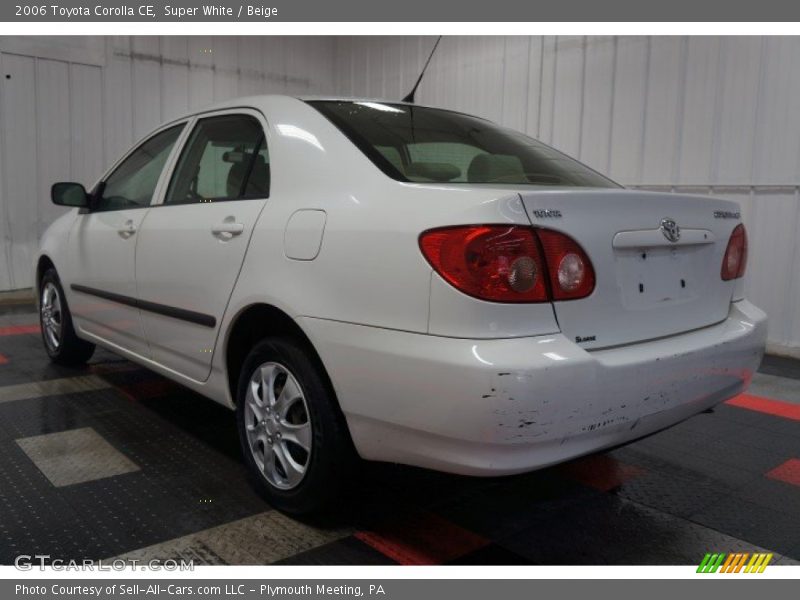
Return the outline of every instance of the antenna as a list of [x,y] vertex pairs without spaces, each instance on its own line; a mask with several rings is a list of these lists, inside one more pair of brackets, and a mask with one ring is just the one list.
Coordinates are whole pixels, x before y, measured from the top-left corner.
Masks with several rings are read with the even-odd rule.
[[426,70],[441,40],[442,36],[440,35],[437,39],[429,56],[415,84],[412,89],[408,95],[404,97],[402,101],[413,104],[415,101],[415,93],[422,80]]

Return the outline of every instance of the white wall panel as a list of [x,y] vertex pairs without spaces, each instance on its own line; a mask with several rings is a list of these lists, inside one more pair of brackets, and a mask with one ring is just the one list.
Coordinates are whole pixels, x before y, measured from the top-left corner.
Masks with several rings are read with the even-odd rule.
[[3,184],[2,197],[6,239],[7,267],[6,277],[11,287],[29,287],[31,283],[31,266],[34,250],[29,241],[38,237],[38,187],[35,183],[38,177],[36,104],[32,100],[36,98],[35,59],[23,56],[4,54],[2,58],[3,79],[0,100],[2,107],[0,126],[4,134],[1,145]]
[[189,37],[187,45],[189,60],[189,102],[190,110],[199,109],[213,103],[214,91],[213,53],[213,42],[211,37],[205,36]]
[[714,146],[714,138],[721,96],[718,92],[721,38],[698,37],[689,39],[686,57],[686,68],[680,141],[678,151],[679,179],[681,183],[696,184],[706,184],[712,182],[711,169]]
[[161,73],[162,103],[161,108],[163,121],[171,120],[185,113],[190,109],[189,100],[189,53],[188,38],[182,37],[162,36],[160,40]]
[[753,181],[753,169],[754,143],[756,139],[756,118],[758,101],[761,93],[760,78],[764,40],[758,37],[738,38],[731,37],[722,39],[721,59],[723,63],[720,83],[721,95],[721,105],[719,115],[719,144],[714,160],[715,183],[740,184],[747,184]]
[[556,39],[555,51],[556,55],[552,110],[552,143],[573,156],[580,156],[581,126],[583,113],[585,65],[584,39],[579,36],[561,36]]
[[530,52],[531,38],[527,37],[509,37],[504,39],[503,83],[501,121],[507,126],[520,131],[525,131],[527,127],[528,95],[529,85],[529,72],[528,57]]
[[215,37],[212,44],[214,75],[214,102],[221,101],[239,96],[238,84],[239,80],[238,61],[237,50],[239,41],[235,38],[225,37]]
[[133,125],[134,138],[138,140],[162,122],[162,100],[160,50],[160,39],[156,37],[132,38],[132,91]]
[[245,96],[255,95],[263,93],[265,89],[264,64],[264,57],[261,46],[262,38],[256,36],[241,38],[238,48],[238,66],[240,71],[239,90],[240,95]]
[[641,181],[651,184],[667,183],[675,180],[673,176],[678,158],[676,150],[680,131],[679,122],[685,63],[685,39],[671,37],[653,37],[650,41],[649,67],[647,76],[644,121],[644,136],[642,150],[642,166]]
[[41,59],[36,64],[36,96],[38,164],[37,198],[38,214],[37,232],[40,236],[48,224],[67,210],[52,204],[50,200],[50,186],[52,182],[67,180],[72,176],[71,159],[71,142],[70,119],[64,117],[71,114],[70,105],[70,64],[62,61]]
[[760,86],[757,119],[754,180],[759,183],[772,184],[796,183],[800,165],[800,112],[797,100],[800,96],[800,37],[775,37],[765,39],[766,54]]
[[648,38],[626,36],[618,40],[615,69],[615,75],[613,80],[614,92],[612,111],[611,151],[609,176],[623,182],[641,183],[642,155],[646,93],[647,70],[651,45]]
[[544,36],[542,40],[542,50],[540,71],[540,97],[537,128],[539,139],[547,143],[552,143],[553,135],[553,123],[557,67],[557,56],[556,52],[557,38],[553,36]]
[[586,41],[587,50],[585,58],[583,97],[583,110],[580,159],[590,166],[602,172],[608,172],[610,155],[609,148],[611,139],[613,86],[616,49],[616,39],[608,37],[589,37]]
[[133,125],[133,111],[131,41],[129,37],[118,36],[109,38],[106,43],[106,62],[103,71],[104,135],[105,145],[104,163],[109,166],[130,147],[134,140]]
[[98,91],[102,90],[102,73],[100,67],[75,64],[71,64],[69,92],[70,98],[70,144],[63,149],[70,148],[71,180],[83,183],[88,189],[102,174],[104,163],[103,156],[104,139],[102,113],[103,115],[102,96]]

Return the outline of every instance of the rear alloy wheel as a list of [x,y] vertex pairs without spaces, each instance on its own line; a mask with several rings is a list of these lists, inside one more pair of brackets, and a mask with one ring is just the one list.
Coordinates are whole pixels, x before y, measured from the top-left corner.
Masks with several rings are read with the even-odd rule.
[[255,346],[245,360],[240,376],[237,397],[237,422],[243,455],[256,489],[275,507],[288,513],[303,514],[319,511],[330,506],[332,500],[346,487],[356,463],[356,457],[344,418],[339,409],[334,393],[321,365],[308,347],[292,338],[267,338]]
[[40,283],[39,311],[41,332],[46,351],[53,362],[64,365],[73,366],[82,364],[89,360],[94,352],[95,345],[80,339],[76,336],[64,294],[57,275],[54,269],[49,269],[44,275]]
[[257,367],[252,375],[247,391],[245,410],[245,425],[248,445],[257,466],[270,485],[285,490],[297,487],[305,476],[312,449],[312,429],[309,412],[303,392],[294,375],[283,365],[273,362],[267,362]]

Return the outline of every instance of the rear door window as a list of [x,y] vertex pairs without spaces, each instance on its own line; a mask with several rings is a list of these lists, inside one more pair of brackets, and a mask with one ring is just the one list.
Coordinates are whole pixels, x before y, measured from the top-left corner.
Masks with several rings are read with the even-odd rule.
[[264,133],[259,122],[253,117],[245,115],[225,115],[201,119],[196,125],[180,157],[164,201],[165,204],[184,204],[268,197],[270,180],[269,159]]

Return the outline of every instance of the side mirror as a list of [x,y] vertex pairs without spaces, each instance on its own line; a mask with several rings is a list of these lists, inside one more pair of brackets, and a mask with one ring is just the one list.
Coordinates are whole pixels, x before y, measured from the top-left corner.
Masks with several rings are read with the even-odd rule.
[[60,206],[77,207],[83,208],[89,206],[89,197],[83,185],[79,183],[71,182],[60,182],[52,185],[51,190],[51,198],[53,203]]

